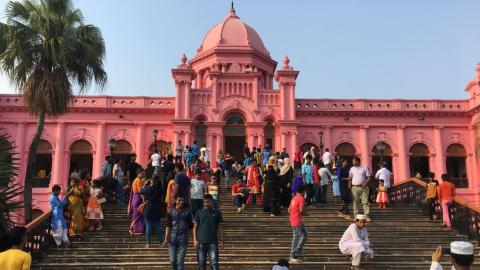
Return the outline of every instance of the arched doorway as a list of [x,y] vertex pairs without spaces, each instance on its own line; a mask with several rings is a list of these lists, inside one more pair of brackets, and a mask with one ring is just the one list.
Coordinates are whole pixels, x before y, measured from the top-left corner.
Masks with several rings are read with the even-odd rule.
[[[158,141],[157,142],[157,148],[159,152],[160,153],[165,154],[166,152],[166,148],[168,144],[166,141],[160,140]],[[149,150],[149,154],[148,159],[150,159],[151,155],[153,155],[155,147],[155,143],[154,142],[150,145]]]
[[113,149],[113,153],[111,153],[111,155],[114,161],[118,158],[122,161],[122,169],[125,175],[126,175],[126,165],[130,159],[132,155],[136,155],[134,154],[132,146],[128,141],[124,140],[117,140],[116,143],[115,147]]
[[317,154],[318,150],[317,150],[318,148],[316,144],[312,143],[305,143],[301,145],[300,148],[302,152],[302,156],[303,155],[308,151],[310,151],[312,147],[315,147],[315,149],[314,153]]
[[420,174],[421,178],[427,178],[430,170],[429,165],[429,157],[430,153],[427,145],[420,143],[416,143],[410,147],[409,153],[410,155],[409,162],[410,172],[410,176],[413,177],[417,176],[417,174]]
[[[195,140],[197,141],[197,145],[200,147],[201,147],[208,142],[206,142],[207,129],[206,125],[205,125],[203,117],[196,121],[195,128]],[[213,146],[209,146],[207,147],[211,147]]]
[[224,144],[225,148],[223,152],[231,154],[236,160],[243,160],[244,147],[246,140],[246,134],[245,123],[243,118],[240,114],[236,113],[232,113],[226,117],[226,122],[223,133],[224,133]]
[[273,124],[273,121],[269,120],[267,120],[267,123],[265,127],[264,128],[264,135],[265,141],[260,144],[266,147],[268,143],[270,149],[275,149],[275,128]]
[[377,170],[381,169],[381,163],[382,161],[386,163],[387,167],[391,172],[392,170],[392,155],[393,153],[391,148],[389,144],[382,142],[382,145],[379,145],[378,143],[374,145],[371,151],[372,163],[372,174],[375,175]]
[[70,161],[70,168],[69,173],[76,169],[80,171],[87,171],[90,176],[92,172],[93,159],[92,152],[92,145],[88,141],[84,140],[78,140],[73,143],[70,147],[70,152],[71,156]]
[[[33,187],[48,187],[50,183],[51,174],[52,168],[52,145],[48,141],[41,139],[37,147],[37,153],[35,163],[35,167],[34,171],[35,173],[35,177],[33,183]],[[60,154],[62,153],[57,153]]]
[[345,143],[347,142],[343,143],[340,143],[340,144],[336,146],[335,151],[336,155],[342,160],[344,159],[348,161],[349,166],[351,166],[353,157],[356,155],[356,151],[355,146],[350,143]]
[[451,144],[446,151],[446,164],[447,174],[451,180],[452,180],[456,187],[461,188],[468,188],[468,182],[466,164],[466,151],[463,145],[459,144]]

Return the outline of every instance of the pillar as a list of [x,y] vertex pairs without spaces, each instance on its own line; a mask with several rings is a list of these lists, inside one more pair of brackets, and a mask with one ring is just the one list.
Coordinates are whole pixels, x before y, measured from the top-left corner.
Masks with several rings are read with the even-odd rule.
[[222,139],[223,135],[218,133],[217,132],[216,141],[217,153],[221,148],[222,152],[224,150],[223,147],[223,137]]
[[214,139],[212,134],[207,130],[207,134],[206,141],[207,148],[210,148],[209,159],[212,167],[214,166],[216,158],[216,155],[214,151],[216,150],[215,147]]
[[295,82],[294,82],[290,85],[289,90],[289,97],[288,101],[289,107],[289,112],[290,120],[295,120],[296,118],[296,113],[295,94]]
[[254,104],[253,108],[256,113],[258,110],[258,76],[255,76],[253,83],[253,95],[252,99]]
[[249,133],[247,137],[247,140],[249,148],[252,149],[255,145],[256,147],[255,143],[254,138],[255,140],[255,137],[253,133]]
[[106,136],[105,123],[100,123],[97,125],[96,146],[96,152],[94,156],[94,160],[92,176],[93,179],[98,178],[101,174],[101,170],[103,162],[104,164],[105,158],[105,154]]
[[184,133],[184,137],[185,145],[190,145],[192,144],[190,131],[185,131]]
[[66,125],[62,122],[58,122],[56,129],[55,144],[55,148],[54,159],[52,169],[51,186],[56,184],[61,185],[63,190],[66,190],[67,179],[64,178],[64,171],[69,170],[64,168],[69,168],[69,164],[65,164],[65,141]]
[[183,98],[181,95],[181,84],[176,82],[175,87],[176,94],[175,105],[175,119],[182,118],[182,114],[181,112],[182,108],[182,104]]
[[257,146],[261,146],[262,148],[262,150],[265,146],[265,142],[263,133],[262,135],[261,133],[258,137],[258,141]]
[[394,172],[395,178],[395,182],[397,182],[405,180],[410,178],[410,174],[409,170],[407,152],[405,141],[405,130],[404,126],[398,126],[397,129],[397,139],[398,155],[398,159],[397,170],[399,171]]
[[442,139],[442,133],[441,135],[442,127],[434,127],[434,144],[436,156],[435,157],[435,172],[437,177],[442,176],[440,175],[446,173],[446,162]]
[[324,149],[329,148],[330,152],[332,152],[334,151],[333,146],[331,143],[332,139],[331,138],[331,126],[325,126],[323,132],[323,139]]
[[[137,163],[141,164],[142,166],[146,165],[145,146],[145,124],[143,123],[137,123],[136,128],[136,147]],[[177,143],[173,144],[176,145],[176,144]]]
[[471,149],[472,153],[467,148],[467,157],[466,161],[467,171],[467,178],[469,182],[469,187],[475,194],[475,201],[480,204],[480,181],[479,179],[477,159],[475,155],[475,151],[476,133],[477,125],[469,126],[470,142],[472,142],[473,149]]
[[285,134],[285,131],[282,131],[281,134],[281,144],[280,149],[277,150],[282,150],[284,147],[287,148],[287,142],[286,144],[287,137],[286,139],[287,134]]
[[182,118],[189,119],[190,117],[190,111],[191,103],[190,105],[191,87],[191,81],[187,81],[189,82],[185,82],[181,85],[183,85],[183,90],[185,98],[184,103],[184,117]]
[[361,163],[371,169],[370,164],[370,150],[368,144],[368,134],[367,132],[368,126],[361,126],[359,132],[360,145],[361,155]]

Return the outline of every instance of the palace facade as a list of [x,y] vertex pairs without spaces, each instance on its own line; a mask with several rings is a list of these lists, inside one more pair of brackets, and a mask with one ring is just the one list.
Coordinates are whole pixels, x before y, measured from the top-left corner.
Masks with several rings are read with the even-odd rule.
[[[233,7],[224,20],[208,31],[194,57],[189,60],[183,55],[178,66],[171,70],[176,93],[174,97],[102,96],[76,96],[67,114],[57,119],[47,119],[41,142],[37,150],[37,177],[34,183],[34,207],[42,211],[48,207],[48,195],[53,184],[67,185],[68,175],[74,168],[91,170],[93,178],[98,176],[105,158],[113,149],[113,155],[125,157],[135,153],[140,164],[146,165],[156,140],[161,145],[171,141],[174,147],[179,139],[186,146],[196,140],[198,144],[206,143],[211,149],[211,161],[220,149],[240,157],[245,141],[250,147],[270,145],[279,150],[285,147],[291,155],[299,145],[304,151],[314,145],[346,158],[357,156],[375,172],[379,159],[386,160],[394,174],[394,182],[405,180],[418,173],[425,177],[429,170],[435,172],[438,179],[442,173],[448,173],[458,187],[458,196],[472,203],[480,203],[479,153],[479,131],[478,110],[480,103],[480,65],[476,67],[477,75],[465,87],[469,97],[463,100],[341,99],[295,99],[295,87],[299,72],[292,67],[288,58],[284,58],[279,69],[255,30],[239,19]],[[22,96],[3,94],[0,98],[0,126],[10,134],[19,153],[21,168],[19,179],[24,178],[29,147],[35,130],[36,119],[30,116],[22,102]],[[116,139],[116,146],[110,150],[108,139]],[[274,79],[278,84],[278,89],[274,89]]]

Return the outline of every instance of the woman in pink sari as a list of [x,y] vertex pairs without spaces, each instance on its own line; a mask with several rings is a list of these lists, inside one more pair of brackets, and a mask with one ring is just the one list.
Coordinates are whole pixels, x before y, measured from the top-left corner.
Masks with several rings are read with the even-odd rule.
[[130,225],[129,232],[131,236],[136,235],[140,235],[145,233],[145,223],[143,214],[143,210],[138,209],[142,204],[144,202],[140,192],[143,187],[143,179],[145,176],[145,172],[142,168],[138,173],[137,178],[133,181],[131,191],[129,203],[128,208],[128,213],[132,220]]

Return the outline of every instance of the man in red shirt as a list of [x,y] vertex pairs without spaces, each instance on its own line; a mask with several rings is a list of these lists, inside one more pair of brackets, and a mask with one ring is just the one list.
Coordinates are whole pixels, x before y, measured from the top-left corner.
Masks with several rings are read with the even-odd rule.
[[289,262],[293,264],[301,262],[298,258],[299,255],[304,255],[304,251],[303,248],[308,237],[308,231],[304,225],[302,221],[302,214],[304,214],[304,202],[305,204],[304,195],[304,187],[305,186],[301,185],[297,187],[297,192],[294,198],[292,198],[288,211],[290,214],[290,222],[292,227],[293,235]]
[[237,182],[233,186],[232,184],[231,192],[232,190],[232,195],[235,205],[237,208],[237,213],[239,213],[243,210],[245,209],[246,200],[248,196],[249,193],[248,188],[243,182],[240,177]]
[[455,196],[455,188],[454,184],[452,184],[448,178],[447,174],[441,174],[442,182],[438,188],[437,191],[438,195],[438,199],[441,205],[442,209],[442,216],[444,225],[445,225],[450,228],[451,227],[451,223],[449,213],[449,207],[453,200]]

